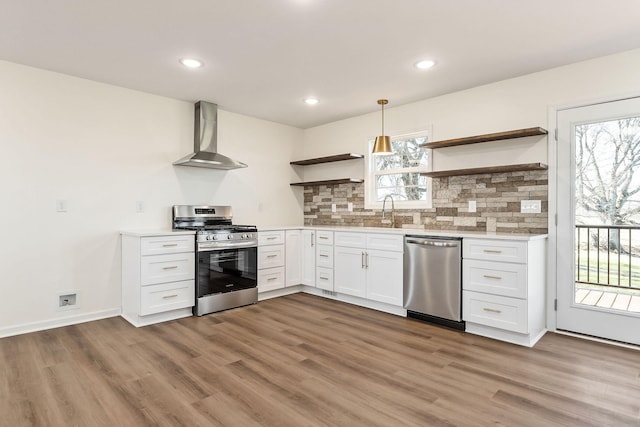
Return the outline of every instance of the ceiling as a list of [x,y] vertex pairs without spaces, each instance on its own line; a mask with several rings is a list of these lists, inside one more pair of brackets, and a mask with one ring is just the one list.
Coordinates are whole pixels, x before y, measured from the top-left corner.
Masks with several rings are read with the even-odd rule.
[[[379,110],[376,99],[387,98],[391,107],[599,56],[640,47],[640,1],[632,0],[231,0],[0,0],[0,59],[192,102],[200,99],[216,103],[225,110],[303,128],[310,127]],[[185,56],[204,60],[204,68],[189,70],[177,61]],[[430,70],[416,70],[414,63],[422,59],[434,59],[438,64]],[[313,107],[303,103],[304,97],[316,96],[321,102]]]

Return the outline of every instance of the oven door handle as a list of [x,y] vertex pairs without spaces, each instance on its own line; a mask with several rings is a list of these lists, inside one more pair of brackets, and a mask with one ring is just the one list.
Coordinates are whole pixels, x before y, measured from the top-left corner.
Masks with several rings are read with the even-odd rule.
[[257,247],[257,241],[254,239],[245,241],[237,242],[219,242],[203,243],[199,243],[197,248],[199,252],[208,251],[212,251],[216,250],[227,249],[246,248]]

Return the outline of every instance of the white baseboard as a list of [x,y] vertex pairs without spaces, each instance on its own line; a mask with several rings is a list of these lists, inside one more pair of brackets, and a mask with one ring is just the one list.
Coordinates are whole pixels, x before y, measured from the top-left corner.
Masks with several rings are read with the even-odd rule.
[[19,325],[2,328],[0,328],[0,338],[23,334],[50,329],[102,319],[112,317],[118,316],[122,313],[120,308],[115,308],[113,309],[105,310],[77,315],[69,316],[48,320],[23,324]]

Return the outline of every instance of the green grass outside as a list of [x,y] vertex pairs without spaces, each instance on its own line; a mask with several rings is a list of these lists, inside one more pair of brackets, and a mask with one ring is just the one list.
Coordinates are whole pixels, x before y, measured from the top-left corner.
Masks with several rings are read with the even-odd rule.
[[[603,291],[629,294],[634,295],[640,295],[640,257],[631,255],[631,263],[628,254],[620,254],[620,261],[617,253],[610,253],[609,260],[609,264],[607,264],[607,252],[603,251],[580,249],[579,256],[580,263],[576,267],[576,280],[586,281],[590,284],[576,283],[577,288],[602,290]],[[603,284],[607,284],[618,286],[614,288],[599,286],[598,283]],[[600,258],[600,267],[598,272],[598,251]],[[587,257],[590,261],[589,268],[587,268]],[[620,266],[620,276],[618,276],[618,266]],[[607,268],[609,268],[608,280],[607,282]],[[632,277],[629,283],[629,273]],[[589,278],[587,278],[587,270],[589,274]]]

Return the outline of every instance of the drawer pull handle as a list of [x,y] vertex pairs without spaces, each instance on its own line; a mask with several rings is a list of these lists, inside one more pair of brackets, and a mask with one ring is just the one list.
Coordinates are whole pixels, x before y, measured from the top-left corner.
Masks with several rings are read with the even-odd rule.
[[166,266],[168,267],[164,267],[161,269],[166,270],[176,269],[179,267],[177,266]]
[[176,243],[172,243],[174,244],[164,244],[161,246],[166,247],[175,247],[179,245]]
[[500,250],[496,250],[484,249],[483,252],[488,253],[500,254],[503,252]]
[[483,308],[484,311],[494,313],[500,313],[503,311],[499,310],[490,308]]
[[324,257],[328,258],[330,256],[326,254],[320,254],[320,257]]
[[493,279],[500,280],[503,278],[499,276],[489,275],[484,275],[483,277],[489,279]]
[[320,240],[321,239],[327,240],[329,238],[326,236],[319,236]]
[[277,239],[277,236],[273,236],[271,237],[267,237],[267,240],[273,240]]
[[272,281],[277,280],[277,277],[271,277],[266,280],[268,281]]
[[272,255],[268,255],[267,258],[274,258],[278,256],[274,254]]
[[329,280],[328,277],[320,276],[320,279],[323,280]]
[[168,295],[161,297],[164,299],[168,299],[178,297],[178,295],[176,294],[171,294],[173,295]]

